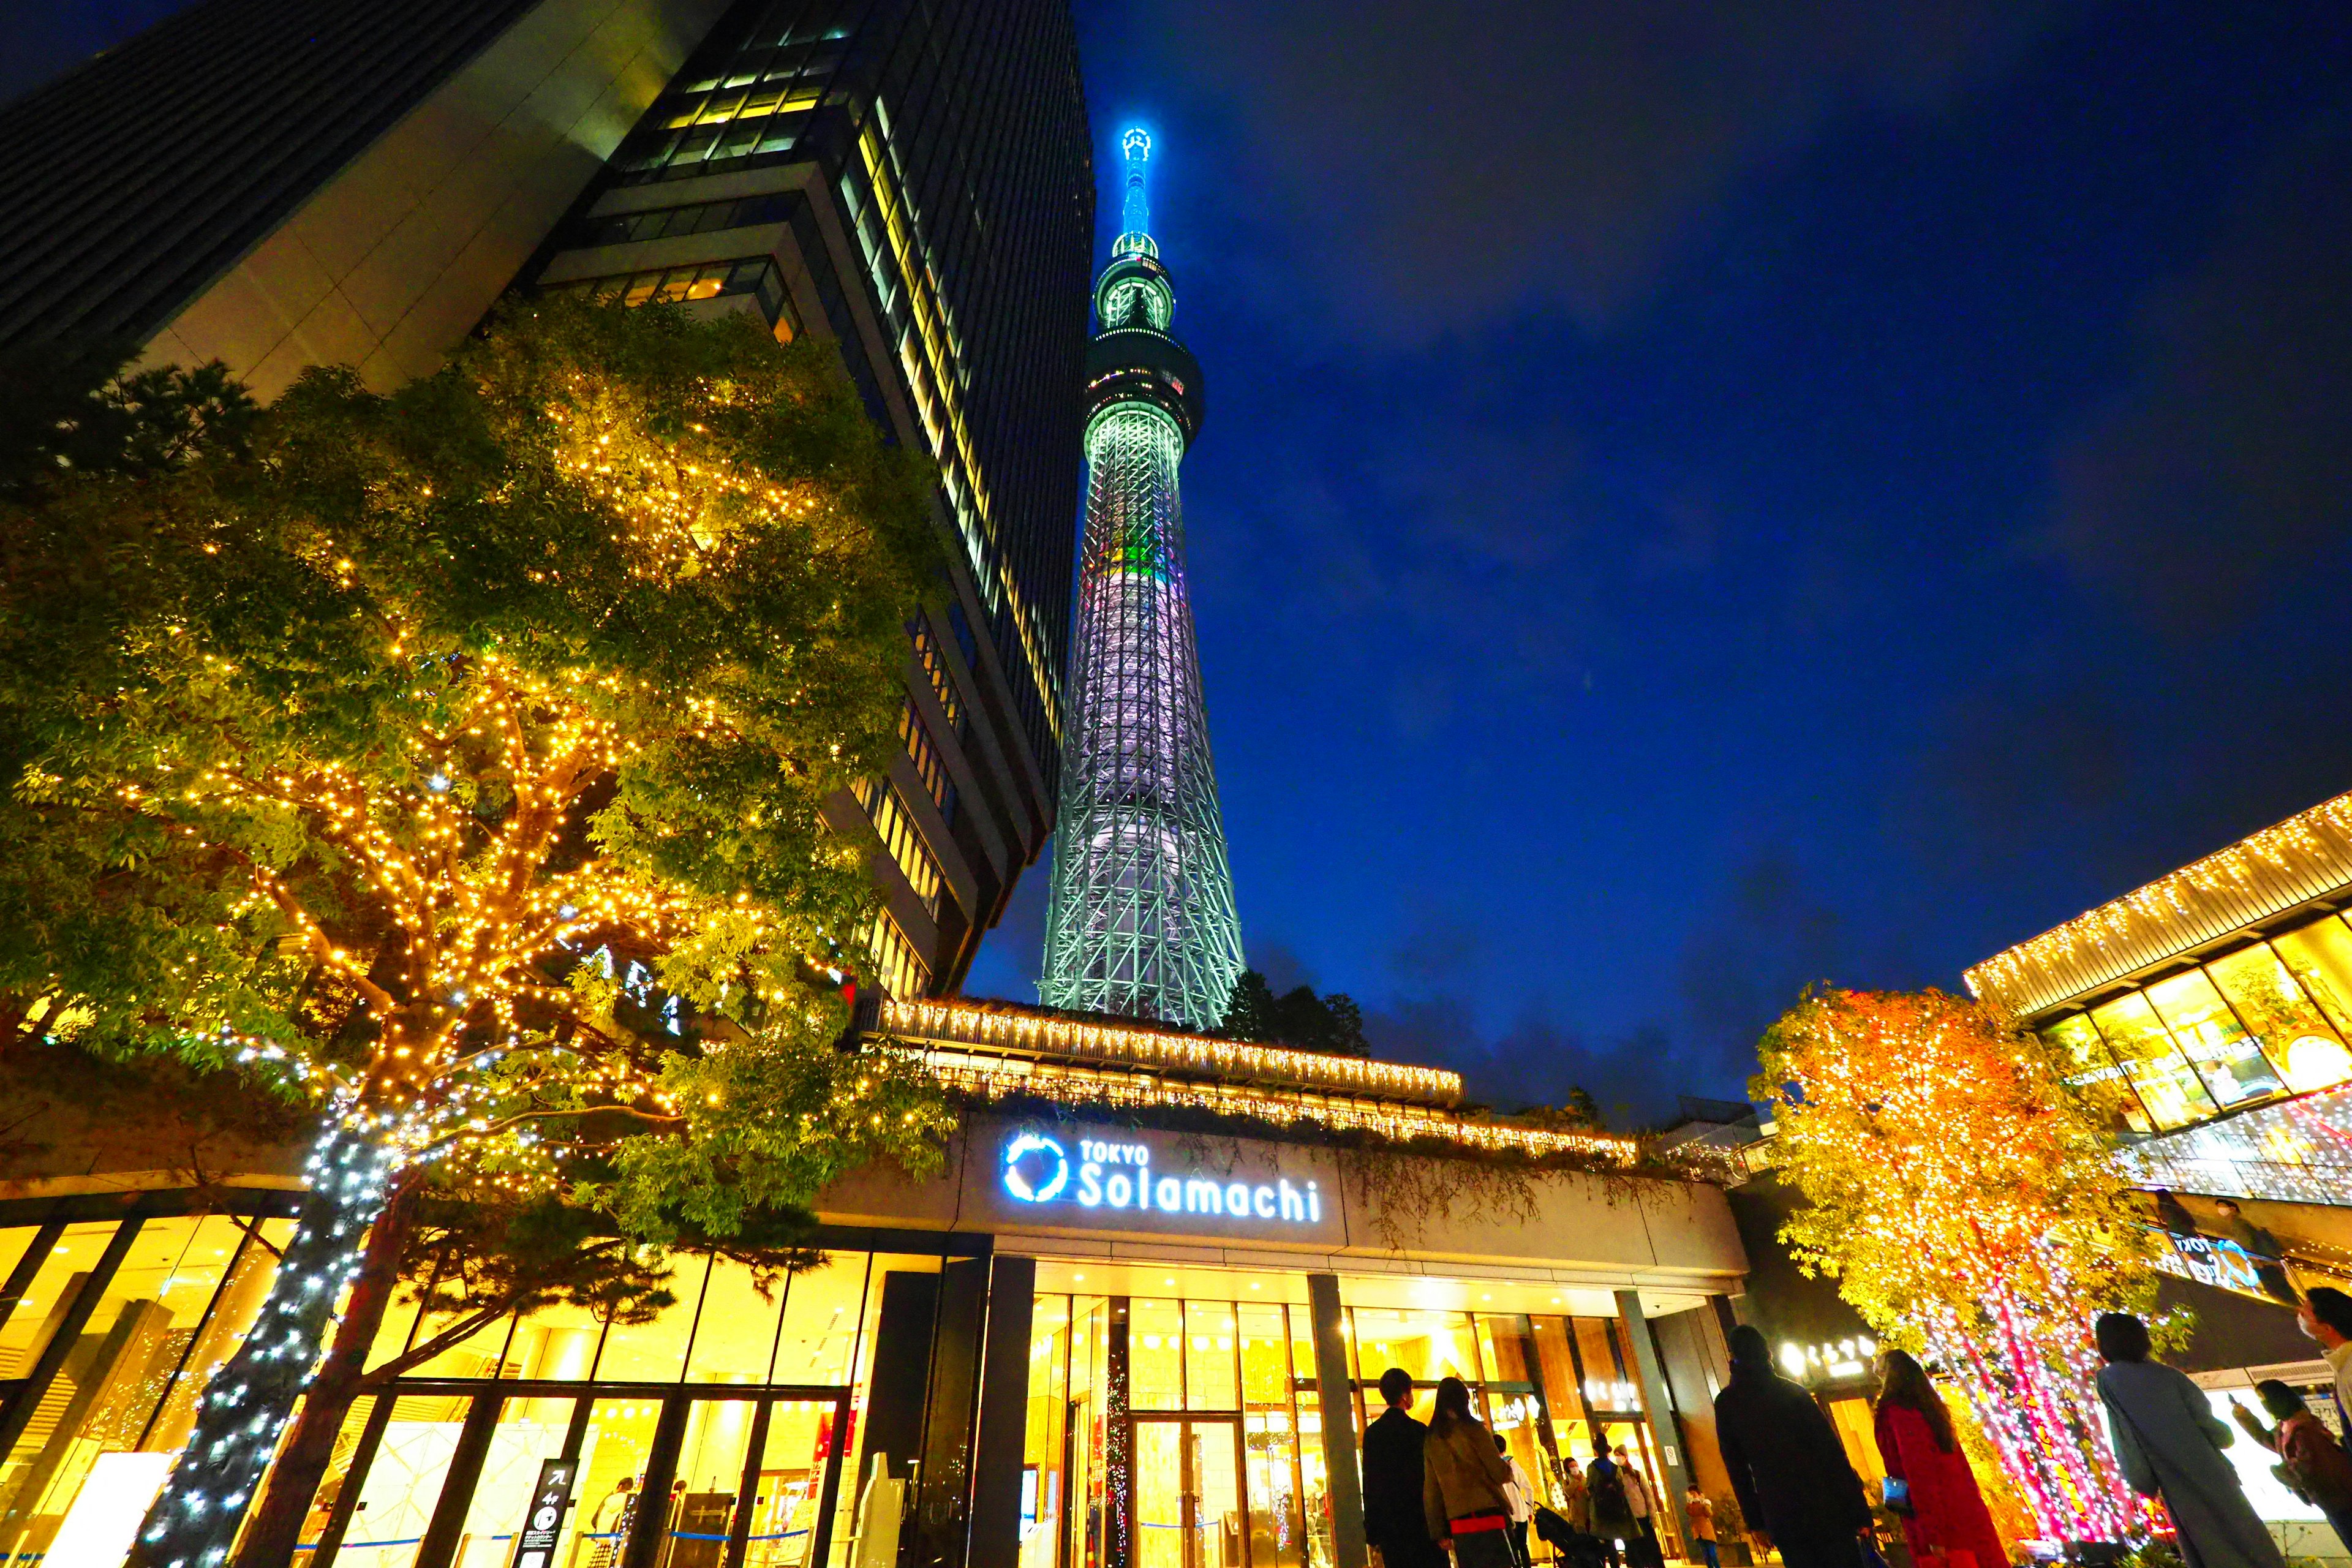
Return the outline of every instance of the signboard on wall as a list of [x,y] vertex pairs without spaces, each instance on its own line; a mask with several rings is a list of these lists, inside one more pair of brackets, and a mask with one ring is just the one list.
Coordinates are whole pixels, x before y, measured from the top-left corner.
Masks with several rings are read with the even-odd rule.
[[989,1206],[1010,1225],[1180,1235],[1202,1239],[1329,1244],[1341,1229],[1334,1170],[1311,1149],[1230,1138],[1200,1138],[1156,1131],[1053,1124],[997,1123],[975,1128],[972,1177],[986,1186]]

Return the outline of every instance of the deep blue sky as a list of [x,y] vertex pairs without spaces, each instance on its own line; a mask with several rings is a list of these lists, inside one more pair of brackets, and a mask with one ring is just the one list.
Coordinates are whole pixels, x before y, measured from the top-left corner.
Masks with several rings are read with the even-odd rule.
[[[2337,4],[1794,4],[1120,0],[1080,8],[1108,241],[1117,216],[1115,135],[1134,121],[1156,134],[1155,226],[1179,284],[1178,325],[1206,367],[1210,416],[1183,473],[1202,658],[1246,941],[1260,968],[1360,998],[1385,1054],[1454,1064],[1497,1101],[1554,1099],[1571,1082],[1643,1117],[1683,1090],[1738,1095],[1759,1032],[1805,982],[1954,988],[1968,963],[2352,784],[2347,695],[2352,479],[2352,13]],[[167,5],[128,0],[37,16],[3,93]],[[1046,880],[1041,865],[983,952],[972,990],[1032,999]]]

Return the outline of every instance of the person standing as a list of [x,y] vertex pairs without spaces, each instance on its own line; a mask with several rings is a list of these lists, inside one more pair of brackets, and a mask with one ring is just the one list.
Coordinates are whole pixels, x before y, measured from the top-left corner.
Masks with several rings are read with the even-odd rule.
[[1451,1539],[1457,1568],[1518,1568],[1511,1547],[1509,1506],[1503,1489],[1512,1479],[1490,1433],[1470,1412],[1466,1384],[1449,1375],[1439,1381],[1423,1450],[1423,1503],[1430,1537]]
[[1628,1506],[1633,1515],[1639,1539],[1629,1542],[1628,1554],[1644,1568],[1663,1568],[1663,1549],[1657,1531],[1655,1501],[1642,1473],[1633,1461],[1626,1448],[1620,1445],[1612,1455],[1624,1483]]
[[1403,1369],[1391,1367],[1382,1373],[1378,1384],[1388,1409],[1366,1428],[1362,1447],[1365,1532],[1368,1544],[1380,1550],[1385,1568],[1443,1568],[1444,1552],[1430,1535],[1423,1507],[1424,1447],[1429,1428],[1407,1413],[1415,1384]]
[[2342,1542],[2352,1548],[2352,1459],[2293,1387],[2279,1380],[2265,1380],[2256,1384],[2256,1397],[2280,1425],[2269,1428],[2248,1408],[2233,1404],[2231,1412],[2243,1431],[2279,1456],[2290,1483],[2321,1510]]
[[1730,1334],[1731,1378],[1715,1400],[1718,1444],[1749,1532],[1767,1552],[1778,1546],[1786,1568],[1853,1568],[1860,1537],[1871,1529],[1872,1518],[1862,1485],[1830,1420],[1806,1390],[1775,1372],[1764,1336],[1751,1325],[1740,1325]]
[[1880,1357],[1881,1389],[1874,1410],[1874,1436],[1886,1474],[1906,1485],[1911,1513],[1902,1521],[1905,1533],[1915,1557],[1964,1551],[1974,1559],[1975,1568],[2001,1568],[2007,1560],[1973,1472],[1958,1447],[1948,1409],[1917,1362],[1902,1350],[1888,1349]]
[[1591,1502],[1587,1480],[1577,1460],[1569,1456],[1561,1463],[1560,1513],[1578,1534],[1593,1534]]
[[1503,1458],[1511,1479],[1504,1488],[1510,1521],[1509,1531],[1517,1561],[1523,1564],[1530,1561],[1528,1551],[1528,1525],[1533,1517],[1534,1489],[1523,1468],[1509,1452],[1505,1437],[1497,1432],[1493,1434],[1496,1449]]
[[2149,1360],[2150,1342],[2145,1323],[2135,1315],[2111,1311],[2096,1319],[2094,1336],[2105,1363],[2096,1379],[2120,1467],[2129,1486],[2143,1496],[2160,1496],[2175,1524],[2187,1568],[2283,1568],[2284,1560],[2268,1530],[2245,1498],[2234,1468],[2220,1451],[2231,1442],[2231,1427],[2214,1416],[2205,1393],[2178,1370]]
[[2352,1296],[2330,1287],[2316,1287],[2309,1291],[2298,1311],[2298,1322],[2305,1335],[2319,1342],[2334,1377],[2334,1390],[2340,1417],[2352,1431]]
[[1690,1523],[1690,1532],[1700,1559],[1706,1568],[1720,1568],[1714,1514],[1714,1505],[1694,1481],[1686,1489],[1685,1509]]
[[1639,1541],[1639,1529],[1630,1506],[1623,1473],[1611,1458],[1605,1445],[1597,1438],[1592,1445],[1592,1461],[1587,1471],[1591,1531],[1601,1542],[1606,1568],[1618,1568],[1632,1552],[1630,1543]]

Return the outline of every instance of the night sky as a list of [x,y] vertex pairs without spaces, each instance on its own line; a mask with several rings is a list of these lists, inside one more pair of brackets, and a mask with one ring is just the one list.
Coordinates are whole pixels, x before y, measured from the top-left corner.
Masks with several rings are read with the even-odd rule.
[[[2346,686],[2352,460],[2352,9],[2338,4],[1466,4],[1193,0],[1080,7],[1107,244],[1118,217],[1116,133],[1139,122],[1155,134],[1154,227],[1178,286],[1177,328],[1204,363],[1210,415],[1183,470],[1193,586],[1213,734],[1248,952],[1273,979],[1353,994],[1382,1054],[1463,1068],[1476,1092],[1509,1106],[1586,1085],[1627,1121],[1670,1110],[1675,1091],[1740,1095],[1758,1034],[1804,984],[1956,987],[1967,964],[2352,784]],[[1033,1001],[1047,879],[1041,864],[983,952],[971,990]],[[6,93],[163,5],[78,10],[0,74]]]

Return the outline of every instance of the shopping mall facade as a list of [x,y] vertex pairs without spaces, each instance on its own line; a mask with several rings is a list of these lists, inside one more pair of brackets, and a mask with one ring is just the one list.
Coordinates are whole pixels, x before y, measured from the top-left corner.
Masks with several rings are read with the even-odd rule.
[[[1369,1387],[1387,1367],[1461,1379],[1541,1489],[1597,1438],[1625,1448],[1676,1500],[1687,1477],[1724,1492],[1710,1415],[1746,1259],[1721,1189],[1700,1174],[1640,1166],[1632,1142],[1465,1112],[1451,1073],[950,1002],[887,1006],[880,1030],[926,1053],[967,1107],[941,1172],[923,1181],[877,1168],[825,1194],[822,1262],[764,1295],[742,1267],[697,1255],[680,1259],[672,1307],[640,1326],[554,1307],[494,1324],[358,1402],[301,1534],[308,1568],[1362,1568],[1361,1501],[1352,1458]],[[171,1130],[146,1124],[133,1150],[89,1112],[55,1104],[12,1147],[0,1201],[0,1563],[113,1566],[191,1426],[197,1394],[257,1310],[300,1196],[295,1148],[217,1142],[170,1161]],[[386,1321],[376,1363],[429,1341],[444,1326],[410,1304]]]

